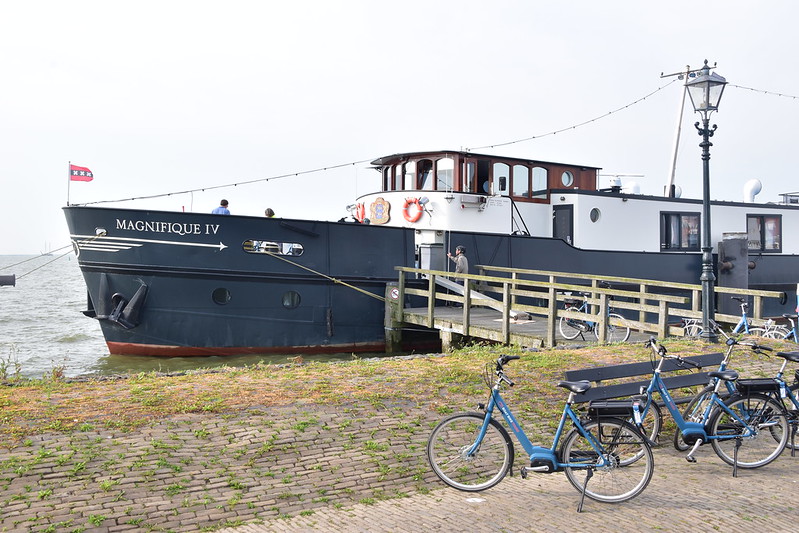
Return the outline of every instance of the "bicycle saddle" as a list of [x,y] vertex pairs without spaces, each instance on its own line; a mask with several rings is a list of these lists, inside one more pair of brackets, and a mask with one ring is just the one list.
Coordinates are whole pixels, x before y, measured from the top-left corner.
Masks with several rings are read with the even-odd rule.
[[781,357],[789,361],[795,362],[799,362],[799,351],[793,351],[789,352],[777,352],[776,355]]
[[731,370],[727,370],[723,371],[714,371],[708,372],[708,377],[716,377],[722,380],[727,381],[733,381],[737,380],[739,376],[738,372]]
[[591,382],[584,380],[579,381],[562,381],[557,384],[558,387],[562,387],[575,393],[581,393],[585,392],[591,388]]

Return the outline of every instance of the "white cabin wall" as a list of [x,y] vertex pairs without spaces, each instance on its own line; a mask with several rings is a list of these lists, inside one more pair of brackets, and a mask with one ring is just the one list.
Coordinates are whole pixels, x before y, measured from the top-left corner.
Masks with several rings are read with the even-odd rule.
[[552,237],[553,233],[552,222],[552,210],[549,204],[536,203],[516,202],[516,207],[521,215],[529,231],[531,236],[542,237]]

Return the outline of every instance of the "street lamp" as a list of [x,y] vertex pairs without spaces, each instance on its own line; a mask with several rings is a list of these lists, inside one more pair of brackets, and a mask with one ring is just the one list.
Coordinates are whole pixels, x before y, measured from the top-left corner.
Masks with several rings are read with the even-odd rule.
[[714,294],[714,283],[716,279],[713,270],[713,261],[711,239],[710,192],[709,162],[710,158],[709,149],[712,144],[709,139],[718,127],[714,124],[710,129],[709,122],[709,116],[712,112],[717,110],[726,83],[726,79],[716,73],[712,73],[706,59],[704,65],[696,77],[685,83],[695,111],[702,115],[702,126],[696,121],[695,126],[703,140],[699,145],[702,149],[703,171],[703,208],[701,229],[702,235],[702,272],[700,277],[702,292],[702,324],[703,330],[701,337],[708,342],[715,342],[718,337],[711,327],[711,322],[714,318],[715,311]]

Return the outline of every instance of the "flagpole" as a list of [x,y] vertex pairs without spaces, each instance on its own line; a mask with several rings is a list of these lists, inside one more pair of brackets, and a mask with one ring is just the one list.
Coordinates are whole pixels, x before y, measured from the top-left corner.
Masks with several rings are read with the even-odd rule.
[[68,161],[68,179],[67,196],[67,200],[66,204],[68,208],[69,204],[70,206],[69,201],[70,188],[71,180],[71,161]]

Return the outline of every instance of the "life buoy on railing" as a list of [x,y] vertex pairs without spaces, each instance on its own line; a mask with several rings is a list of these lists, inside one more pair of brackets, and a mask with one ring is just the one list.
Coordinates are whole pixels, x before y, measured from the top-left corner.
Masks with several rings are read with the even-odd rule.
[[409,222],[416,222],[422,217],[423,209],[418,198],[407,198],[404,204],[403,209],[403,214],[405,219]]

